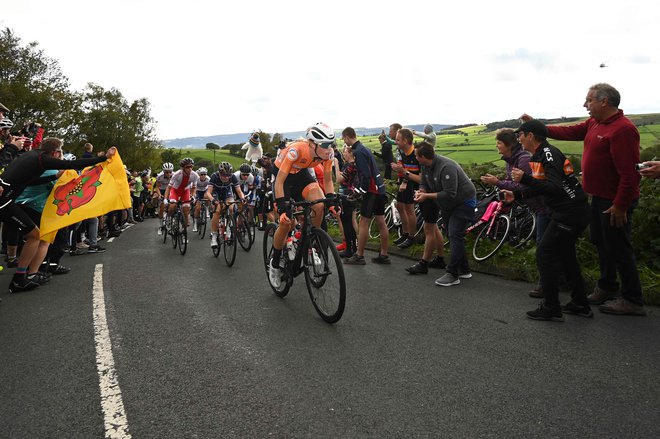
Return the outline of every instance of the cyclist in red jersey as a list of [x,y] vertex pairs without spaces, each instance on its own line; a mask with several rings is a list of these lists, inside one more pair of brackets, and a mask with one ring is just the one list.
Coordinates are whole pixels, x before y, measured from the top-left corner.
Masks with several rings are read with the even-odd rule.
[[[291,197],[295,201],[307,200],[311,201],[324,198],[331,198],[335,196],[332,178],[333,152],[332,145],[335,140],[335,133],[327,124],[318,123],[306,130],[306,138],[291,143],[281,150],[275,162],[276,177],[274,185],[275,205],[276,210],[279,215],[280,226],[276,230],[273,240],[273,257],[270,263],[269,275],[271,284],[276,287],[280,287],[282,274],[280,267],[281,251],[285,244],[287,236],[294,226],[294,221],[288,217],[287,211]],[[327,191],[325,196],[319,185],[309,171],[320,163],[324,165],[324,186]],[[324,214],[324,204],[317,204],[311,207],[314,212],[312,216],[314,226],[320,227]]]
[[173,174],[165,192],[165,203],[169,204],[168,209],[168,215],[171,219],[176,211],[176,204],[179,200],[183,203],[182,208],[186,228],[188,227],[191,197],[190,192],[190,188],[196,185],[199,178],[198,174],[192,170],[195,162],[190,158],[183,158],[180,163],[180,170]]

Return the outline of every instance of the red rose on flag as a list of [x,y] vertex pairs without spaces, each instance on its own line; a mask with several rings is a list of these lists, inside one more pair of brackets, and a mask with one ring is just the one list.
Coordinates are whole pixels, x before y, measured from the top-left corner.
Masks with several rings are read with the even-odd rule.
[[98,186],[102,184],[99,180],[102,171],[102,167],[97,165],[85,171],[77,178],[72,180],[67,183],[60,186],[55,190],[53,203],[57,206],[57,215],[61,215],[70,214],[74,209],[87,203],[95,196]]

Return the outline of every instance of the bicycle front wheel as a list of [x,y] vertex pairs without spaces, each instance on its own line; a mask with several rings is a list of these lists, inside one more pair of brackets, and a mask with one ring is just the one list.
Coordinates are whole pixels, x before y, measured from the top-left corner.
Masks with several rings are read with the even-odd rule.
[[324,230],[314,228],[311,233],[307,253],[304,257],[305,261],[304,271],[307,288],[314,307],[323,320],[329,323],[334,323],[340,320],[344,312],[346,296],[346,287],[343,267],[337,250],[331,238]]
[[224,256],[227,266],[230,267],[234,264],[236,256],[237,239],[236,238],[236,229],[234,220],[233,216],[230,212],[226,212],[226,226],[223,245],[224,249]]
[[201,239],[204,239],[206,231],[207,223],[207,209],[205,205],[203,204],[200,212],[200,216],[198,219],[198,235],[199,233]]
[[252,240],[250,239],[247,221],[246,217],[243,213],[239,213],[236,218],[236,234],[237,240],[241,247],[246,251],[250,251],[252,244]]
[[170,224],[170,229],[172,244],[172,248],[176,248],[178,243],[179,221],[179,216],[175,214]]
[[473,256],[475,260],[481,262],[493,256],[501,247],[506,240],[510,229],[510,218],[506,215],[500,215],[492,222],[490,222],[483,226],[474,242],[473,249]]
[[187,229],[185,224],[185,220],[182,212],[179,212],[177,218],[178,227],[177,236],[178,244],[181,255],[185,255],[187,248],[187,241],[188,243],[187,235]]
[[528,208],[523,206],[517,206],[510,212],[511,220],[511,230],[509,238],[509,242],[514,248],[518,248],[522,247],[531,239],[535,232],[536,224],[535,214]]

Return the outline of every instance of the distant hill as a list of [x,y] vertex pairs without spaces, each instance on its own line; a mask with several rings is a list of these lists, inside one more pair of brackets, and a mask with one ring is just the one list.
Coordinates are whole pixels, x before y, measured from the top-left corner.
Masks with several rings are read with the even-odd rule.
[[[207,143],[214,143],[221,146],[232,144],[237,144],[246,142],[252,133],[237,133],[233,134],[224,134],[202,137],[190,137],[164,140],[163,143],[166,148],[173,148],[177,149],[184,148],[195,148],[193,149],[205,148]],[[360,127],[355,129],[358,136],[372,135],[380,133],[383,128],[387,131],[387,127],[368,128]],[[298,131],[296,132],[289,132],[281,133],[285,138],[294,139],[304,136],[305,131]],[[433,124],[434,128],[436,132],[450,127],[452,125],[440,124]],[[422,131],[425,124],[417,124],[413,125],[407,125],[407,127],[415,130]],[[270,132],[271,136],[275,134]]]

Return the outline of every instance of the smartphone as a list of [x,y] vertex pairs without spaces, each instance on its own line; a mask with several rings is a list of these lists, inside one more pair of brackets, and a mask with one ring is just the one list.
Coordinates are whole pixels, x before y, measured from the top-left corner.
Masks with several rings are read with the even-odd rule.
[[498,191],[498,197],[497,197],[499,201],[506,201],[506,194],[504,192],[500,191],[499,193]]
[[644,163],[636,163],[635,165],[635,169],[638,171],[645,169],[649,167],[650,166]]

